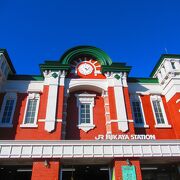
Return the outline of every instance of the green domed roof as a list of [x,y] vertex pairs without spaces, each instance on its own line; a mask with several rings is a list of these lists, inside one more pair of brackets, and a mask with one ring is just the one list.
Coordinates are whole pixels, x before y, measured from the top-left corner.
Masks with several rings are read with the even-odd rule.
[[95,58],[96,58],[97,62],[98,60],[101,65],[110,65],[112,64],[112,60],[110,58],[105,52],[98,48],[91,46],[78,46],[70,49],[66,52],[64,54],[60,59],[60,63],[62,64],[66,64],[67,65],[71,63],[71,61],[77,57],[81,56],[82,55],[91,56]]

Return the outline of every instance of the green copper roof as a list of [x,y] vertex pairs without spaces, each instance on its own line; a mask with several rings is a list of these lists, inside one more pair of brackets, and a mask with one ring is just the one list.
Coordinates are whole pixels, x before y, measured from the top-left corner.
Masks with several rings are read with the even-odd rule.
[[158,83],[158,79],[156,78],[142,78],[130,77],[127,79],[128,83]]
[[50,62],[52,61],[45,61],[45,64],[41,64],[39,65],[41,70],[41,73],[46,70],[51,70],[55,71],[64,70],[70,70],[70,65],[62,64],[57,61],[56,62],[54,61]]
[[165,58],[180,58],[180,55],[178,54],[162,54],[160,58],[153,69],[150,75],[150,77],[153,77],[158,68],[162,62]]
[[97,59],[95,60],[98,60],[101,65],[110,65],[112,64],[112,60],[110,58],[105,52],[98,48],[91,46],[78,46],[70,49],[66,52],[64,54],[60,59],[60,63],[65,64],[70,64],[71,60],[73,60],[73,59],[78,57],[82,55],[91,56],[95,58]]
[[12,63],[10,58],[6,49],[0,49],[0,53],[3,53],[11,70],[13,74],[14,73],[15,75],[16,72],[14,67]]
[[109,72],[125,72],[129,73],[131,69],[131,66],[126,66],[126,63],[113,63],[110,65],[103,65],[102,68],[102,73]]
[[39,75],[9,75],[8,78],[8,80],[28,80],[39,81],[43,81],[44,80],[43,76]]

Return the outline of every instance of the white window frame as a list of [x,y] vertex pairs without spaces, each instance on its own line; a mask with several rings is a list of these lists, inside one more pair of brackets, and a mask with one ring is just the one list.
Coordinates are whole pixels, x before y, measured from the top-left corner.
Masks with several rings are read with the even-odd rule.
[[[86,132],[88,132],[90,130],[95,128],[95,126],[93,122],[93,111],[94,103],[94,99],[96,96],[96,94],[90,94],[85,93],[81,94],[77,94],[75,95],[77,99],[78,115],[78,123],[77,127],[82,130]],[[81,107],[80,109],[81,104],[90,104],[90,123],[81,123],[81,116],[80,118],[81,112]]]
[[[31,128],[31,127],[33,128],[38,127],[37,122],[38,114],[40,99],[40,94],[38,93],[29,93],[27,99],[24,113],[23,122],[20,126],[21,127],[26,127]],[[29,100],[34,100],[32,99],[37,99],[36,112],[34,118],[34,122],[32,123],[25,123],[25,121],[27,110]]]
[[[149,125],[146,124],[145,116],[143,107],[141,98],[140,97],[138,94],[134,94],[130,96],[130,100],[132,109],[132,113],[134,121],[134,126],[138,128],[149,128]],[[141,113],[142,117],[142,121],[144,122],[140,123],[136,123],[135,118],[133,107],[133,102],[139,102],[140,106]]]
[[[12,124],[13,120],[14,114],[17,101],[17,93],[12,92],[8,92],[4,97],[2,106],[0,116],[0,127],[13,127],[13,122]],[[7,101],[8,100],[10,99],[14,99],[14,103],[13,108],[11,113],[10,122],[8,123],[3,123],[2,120],[6,105]]]
[[[151,95],[150,100],[151,98],[151,105],[153,113],[153,114],[155,121],[155,128],[171,128],[171,126],[168,122],[166,114],[162,100],[161,96],[159,95]],[[161,110],[162,112],[163,117],[164,121],[164,123],[158,123],[157,120],[153,104],[153,101],[159,101]]]

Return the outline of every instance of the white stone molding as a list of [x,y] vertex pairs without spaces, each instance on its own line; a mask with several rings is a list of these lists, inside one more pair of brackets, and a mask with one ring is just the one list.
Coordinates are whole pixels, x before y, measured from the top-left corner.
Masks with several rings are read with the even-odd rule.
[[116,110],[117,115],[118,129],[122,131],[122,132],[126,132],[129,129],[128,124],[127,116],[126,111],[125,102],[124,98],[123,85],[127,87],[126,74],[121,72],[117,73],[110,72],[106,72],[105,75],[107,79],[108,85],[108,87],[114,87],[115,100]]
[[123,87],[128,87],[127,80],[127,73],[125,71],[122,76],[122,81]]
[[7,80],[2,86],[1,92],[13,91],[21,93],[34,92],[38,92],[38,93],[43,91],[44,82],[42,81],[33,81],[27,80],[29,81],[21,80]]
[[117,116],[117,120],[119,120],[118,125],[118,129],[122,131],[122,132],[126,132],[129,128],[128,126],[128,122],[127,118],[126,109],[124,97],[123,88],[122,86],[115,86],[114,88],[115,100],[116,110]]
[[158,85],[160,84],[154,83],[128,83],[128,88],[130,93],[133,94],[149,95],[152,94],[162,94],[163,91],[162,86]]
[[47,102],[46,118],[45,126],[45,130],[49,132],[53,131],[55,128],[56,112],[57,100],[58,86],[56,85],[49,85],[48,101]]
[[103,91],[102,96],[104,99],[104,107],[105,111],[106,125],[106,134],[112,134],[111,125],[110,121],[111,121],[110,117],[110,113],[109,100],[108,91]]
[[103,90],[107,91],[108,85],[107,80],[105,79],[66,79],[65,84],[65,88],[70,90],[68,91],[70,92],[80,90],[85,89],[97,92],[102,93],[102,89]]
[[104,158],[109,157],[109,158],[120,157],[137,157],[141,158],[164,157],[162,158],[169,157],[180,158],[180,144],[179,140],[120,140],[122,141],[116,140],[78,140],[71,140],[67,141],[61,140],[57,141],[41,140],[37,141],[33,140],[17,141],[19,140],[1,140],[0,145],[0,159],[10,160],[11,159],[17,159],[52,158],[62,158],[60,159],[69,158],[95,158],[100,157]]
[[177,99],[176,102],[176,104],[180,102],[180,99]]
[[[180,100],[179,98],[176,102],[176,104],[180,102]],[[179,111],[180,113],[180,108]]]
[[64,86],[64,81],[66,73],[64,70],[62,71],[56,72],[50,71],[46,71],[44,72],[45,82],[46,85],[49,85],[49,89],[47,105],[46,115],[45,130],[49,132],[53,131],[55,129],[56,117],[57,102],[58,88],[59,84],[60,86]]
[[[172,77],[180,77],[180,59],[172,58],[164,58],[164,59],[161,63],[161,64],[156,71],[153,77],[157,77],[159,81],[160,84],[162,85],[166,85],[171,78]],[[172,63],[174,63],[175,68],[172,67]]]

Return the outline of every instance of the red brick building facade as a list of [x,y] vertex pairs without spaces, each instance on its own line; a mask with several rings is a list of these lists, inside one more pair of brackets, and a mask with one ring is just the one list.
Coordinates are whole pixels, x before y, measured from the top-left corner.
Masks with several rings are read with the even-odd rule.
[[40,64],[41,75],[18,75],[15,70],[6,50],[0,49],[0,153],[0,178],[13,179],[29,179],[36,180],[43,179],[53,180],[58,179],[62,180],[101,179],[107,180],[132,179],[144,180],[155,179],[180,179],[180,127],[180,55],[168,54],[162,55],[153,70],[149,78],[140,78],[128,77],[131,67],[126,65],[126,63],[113,63],[109,56],[103,51],[97,48],[89,46],[79,46],[68,50],[58,61],[45,61],[44,64]]

